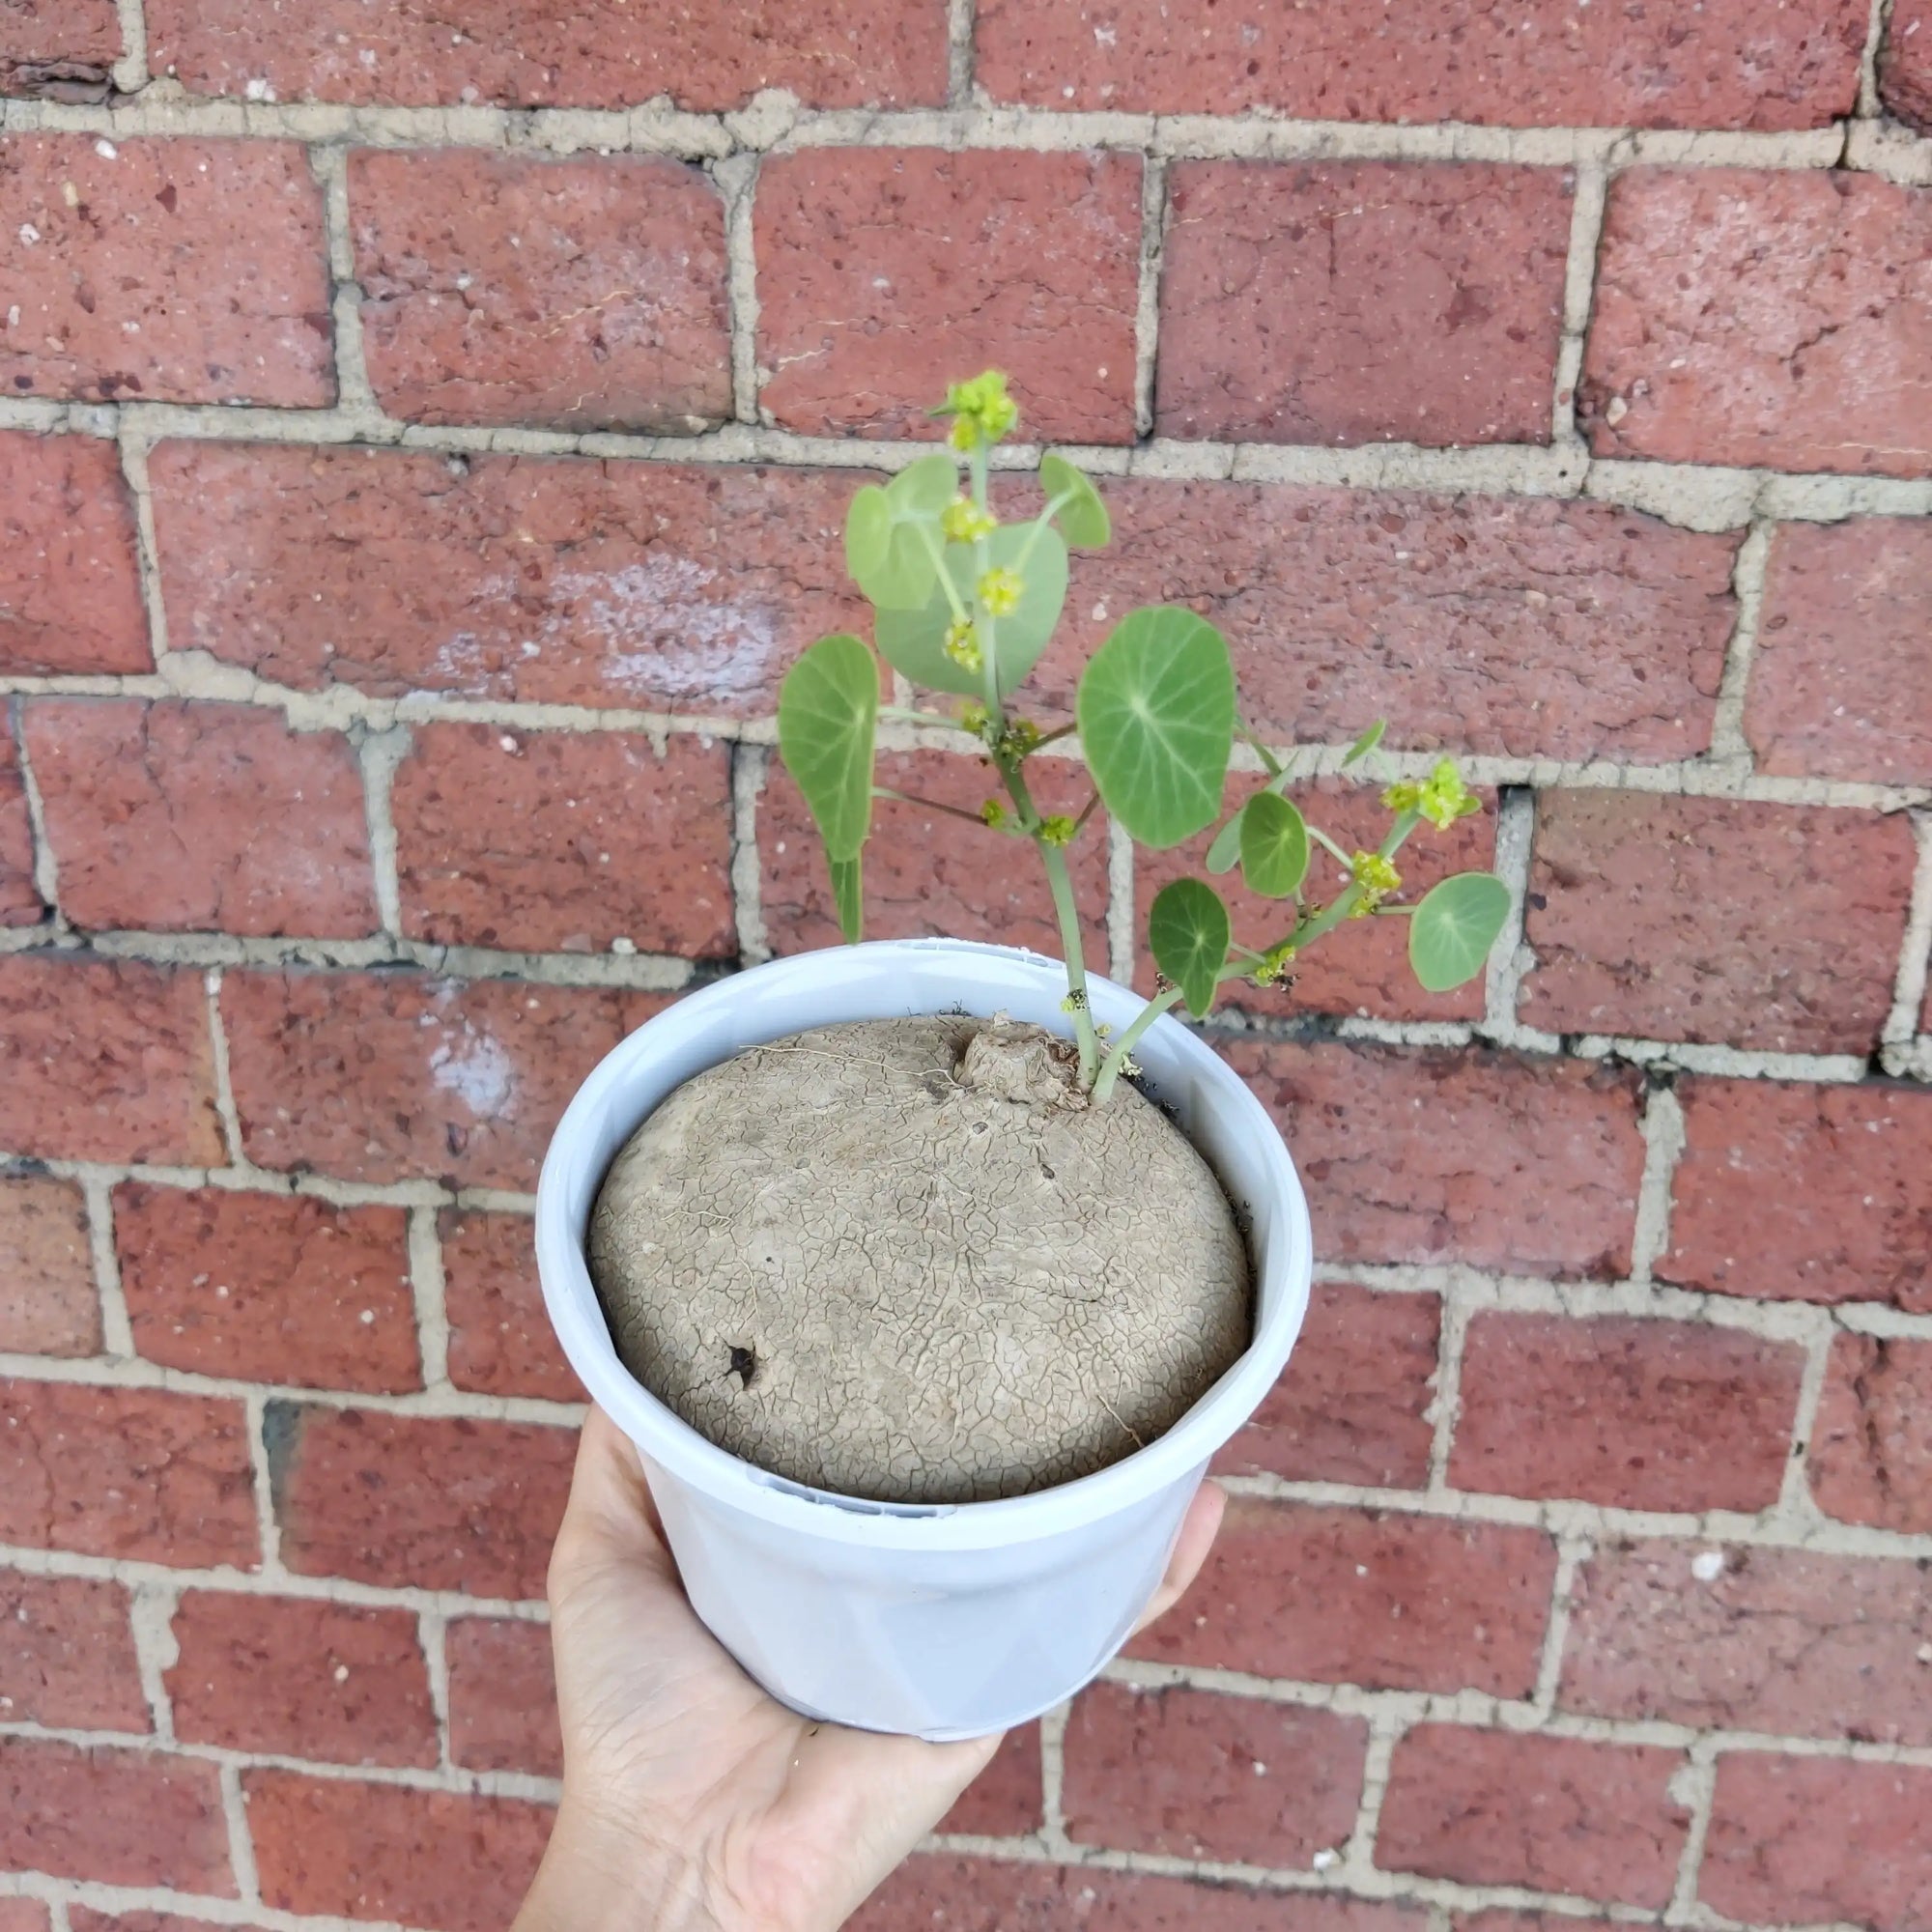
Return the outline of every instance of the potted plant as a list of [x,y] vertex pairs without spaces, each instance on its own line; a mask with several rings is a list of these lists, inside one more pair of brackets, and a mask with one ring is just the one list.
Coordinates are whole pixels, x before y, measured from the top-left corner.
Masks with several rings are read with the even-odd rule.
[[[1286,1363],[1305,1310],[1312,1266],[1306,1207],[1283,1140],[1242,1082],[1173,1012],[1205,1019],[1231,980],[1288,986],[1297,956],[1350,919],[1403,918],[1421,984],[1443,990],[1479,974],[1507,915],[1508,891],[1489,872],[1457,874],[1406,904],[1397,859],[1409,837],[1480,809],[1450,760],[1382,789],[1389,828],[1376,852],[1343,849],[1286,797],[1291,772],[1240,721],[1228,645],[1196,612],[1161,605],[1123,617],[1085,666],[1071,721],[1044,729],[1014,711],[1014,695],[1052,639],[1067,590],[1069,551],[1107,544],[1110,518],[1092,481],[1056,453],[1041,457],[1037,515],[1003,523],[991,498],[988,453],[1016,425],[1003,377],[990,372],[949,391],[947,447],[855,494],[844,533],[848,569],[874,608],[877,651],[915,687],[958,700],[947,711],[885,706],[874,653],[855,635],[822,638],[789,670],[779,697],[780,751],[820,831],[844,935],[861,939],[864,848],[874,828],[876,727],[882,717],[963,734],[989,769],[982,825],[1044,867],[1066,958],[943,940],[860,945],[771,963],[694,993],[630,1037],[593,1072],[560,1122],[540,1181],[536,1235],[546,1305],[583,1383],[636,1442],[693,1605],[767,1690],[808,1715],[939,1739],[976,1735],[1032,1718],[1091,1679],[1123,1639],[1155,1584],[1209,1459],[1251,1413]],[[1271,930],[1236,936],[1224,898],[1202,877],[1168,884],[1148,909],[1148,944],[1161,977],[1149,999],[1087,973],[1067,854],[1106,811],[1139,844],[1172,848],[1215,823],[1237,736],[1262,761],[1256,787],[1217,830],[1206,862],[1281,907]],[[1043,749],[1077,734],[1094,796],[1077,815],[1041,812],[1029,779]],[[1380,726],[1363,732],[1344,765],[1367,774]]]

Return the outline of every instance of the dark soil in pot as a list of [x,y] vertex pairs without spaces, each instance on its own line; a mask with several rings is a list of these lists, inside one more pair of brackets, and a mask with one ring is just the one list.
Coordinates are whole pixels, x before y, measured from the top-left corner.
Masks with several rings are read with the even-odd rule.
[[1252,1293],[1247,1253],[1228,1200],[1208,1163],[1158,1108],[1123,1082],[1097,1107],[1079,1091],[1068,1047],[1042,1029],[1009,1022],[935,1017],[831,1025],[753,1049],[686,1082],[651,1115],[611,1163],[592,1215],[586,1258],[620,1357],[644,1387],[718,1446],[790,1480],[867,1499],[923,1503],[982,1501],[1063,1484],[1118,1461],[1170,1429],[1249,1345]]

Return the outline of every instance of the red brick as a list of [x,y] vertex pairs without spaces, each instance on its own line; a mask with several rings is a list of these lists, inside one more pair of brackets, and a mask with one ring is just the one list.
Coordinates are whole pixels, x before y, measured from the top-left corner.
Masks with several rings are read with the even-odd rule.
[[1833,172],[1633,169],[1610,185],[1577,413],[1598,455],[1907,476],[1921,475],[1932,457],[1932,347],[1923,319],[1932,305],[1932,191],[1909,189],[1874,176]]
[[1422,1932],[1428,1921],[1422,1907],[1331,1893],[1288,1893],[1079,1865],[1002,1861],[924,1853],[903,1863],[848,1921],[848,1932]]
[[266,1769],[242,1774],[243,1796],[265,1903],[286,1912],[400,1921],[439,1932],[500,1932],[533,1877],[554,1819],[550,1807],[523,1801],[307,1776]]
[[[41,1900],[23,1896],[0,1897],[0,1932],[50,1932],[51,1922],[48,1909]],[[76,1912],[70,1915],[70,1922],[76,1932],[95,1932],[99,1921],[91,1914]]]
[[1186,161],[1171,171],[1154,417],[1162,435],[1335,445],[1396,440],[1432,445],[1549,440],[1551,389],[1560,336],[1572,179],[1556,171],[1480,163],[1294,162]]
[[1282,1868],[1305,1868],[1316,1852],[1347,1842],[1359,1808],[1368,1734],[1365,1719],[1182,1688],[1148,1690],[1104,1682],[1089,1687],[1073,1704],[1065,1734],[1063,1805],[1067,1835],[1077,1843]]
[[1879,60],[1879,89],[1885,105],[1892,115],[1920,133],[1932,132],[1932,0],[1893,0],[1886,42]]
[[450,1622],[445,1633],[451,1761],[468,1770],[519,1772],[554,1777],[562,1773],[562,1747],[553,1667],[551,1633],[548,1624],[465,1616]]
[[864,476],[843,472],[505,457],[453,458],[429,452],[196,442],[164,443],[151,461],[164,595],[176,648],[199,649],[301,690],[346,685],[389,698],[420,690],[471,697],[739,716],[770,714],[782,672],[814,637],[864,622],[864,607],[845,578],[840,535],[847,502]]
[[938,1833],[994,1836],[1017,1836],[1037,1833],[1043,1824],[1043,1771],[1038,1724],[1031,1723],[1007,1732],[992,1760],[935,1829]]
[[[1218,1005],[1273,1018],[1298,1011],[1359,1013],[1412,1019],[1476,1019],[1485,1011],[1482,977],[1447,994],[1431,994],[1421,989],[1407,961],[1407,926],[1399,920],[1347,922],[1295,961],[1293,987],[1263,990],[1242,980],[1225,985]],[[1151,993],[1155,970],[1147,950],[1145,911],[1164,885],[1182,876],[1208,877],[1231,908],[1236,939],[1258,950],[1285,936],[1294,923],[1292,906],[1247,891],[1238,868],[1217,877],[1208,874],[1206,859],[1214,835],[1211,831],[1165,852],[1136,847],[1136,985]],[[1493,863],[1495,825],[1492,795],[1483,815],[1460,821],[1443,835],[1425,825],[1404,849],[1398,862],[1410,901],[1453,871],[1487,868]],[[1325,780],[1290,787],[1288,794],[1313,822],[1347,849],[1377,849],[1392,819],[1378,802],[1382,785]],[[1308,891],[1319,898],[1346,880],[1338,865],[1318,847],[1313,855]],[[1227,787],[1226,809],[1231,811],[1260,787],[1257,775],[1241,773]]]
[[448,149],[356,152],[348,161],[350,207],[369,373],[378,398],[388,413],[418,421],[467,423],[538,422],[572,429],[698,430],[730,414],[732,404],[723,202],[714,185],[696,168],[655,156],[601,156],[566,159]]
[[1689,1287],[1759,1298],[1822,1301],[1885,1300],[1912,1313],[1932,1313],[1932,1095],[1905,1085],[1829,1085],[1691,1079],[1678,1085],[1688,1142],[1674,1174],[1670,1252],[1658,1264],[1660,1277]]
[[1398,1264],[1457,1263],[1519,1273],[1614,1278],[1628,1269],[1642,1155],[1636,1075],[1600,1062],[1528,1060],[1483,1050],[1407,1049],[1232,1038],[1217,1044],[1271,1112],[1288,1141],[1310,1199],[1319,1254],[1337,1261]]
[[335,382],[321,193],[303,149],[295,143],[168,138],[107,143],[104,155],[93,135],[14,133],[0,141],[0,194],[10,213],[0,235],[0,280],[23,320],[0,336],[0,390],[81,400],[319,406],[335,401]]
[[532,1224],[526,1216],[448,1208],[439,1214],[449,1334],[447,1370],[455,1386],[489,1394],[582,1401],[584,1395],[555,1340],[546,1313],[534,1258]]
[[222,1148],[213,1091],[213,1063],[202,977],[198,971],[82,957],[22,954],[0,959],[0,1088],[8,1096],[6,1134],[14,1152],[44,1157],[103,1161],[153,1161],[203,1165],[221,1161]]
[[[1564,1709],[1620,1719],[1667,1720],[1692,1726],[1918,1746],[1932,1744],[1932,1709],[1910,1690],[1925,1670],[1918,1653],[1932,1623],[1932,1578],[1919,1564],[1746,1546],[1707,1551],[1694,1544],[1656,1541],[1600,1547],[1578,1575],[1557,1703]],[[1716,1556],[1723,1565],[1714,1577],[1700,1571]]]
[[1690,796],[1566,789],[1540,795],[1526,933],[1538,962],[1525,986],[1521,1017],[1550,1030],[1724,1043],[1787,1053],[1868,1053],[1889,1009],[1916,854],[1906,815]]
[[165,1366],[242,1379],[388,1393],[421,1387],[405,1210],[386,1207],[337,1208],[320,1200],[213,1189],[196,1192],[128,1182],[114,1191],[114,1215],[121,1274],[137,1352]]
[[523,1424],[412,1416],[275,1403],[270,1409],[270,1453],[283,1561],[297,1575],[338,1577],[373,1584],[449,1590],[492,1598],[541,1598],[550,1548],[567,1492],[576,1441],[572,1431]]
[[1717,1912],[1776,1923],[1851,1921],[1884,1932],[1932,1922],[1932,1770],[1899,1765],[1736,1751],[1719,1756],[1714,1808],[1699,1880],[1699,1898]]
[[1123,154],[810,148],[766,161],[759,180],[753,217],[759,289],[758,358],[769,373],[760,392],[761,414],[781,426],[812,434],[937,435],[943,426],[924,417],[949,384],[994,363],[1010,373],[1022,438],[1125,443],[1134,440],[1135,325],[1141,237],[1141,160]]
[[1368,12],[1344,0],[1307,0],[1293,8],[1216,4],[1214,0],[1124,0],[1104,10],[980,0],[976,81],[996,99],[1053,108],[1179,114],[1270,109],[1291,117],[1336,121],[1791,128],[1821,126],[1854,108],[1866,17],[1857,0],[1805,0],[1769,12],[1745,0],[1671,0],[1638,10],[1543,5],[1506,10],[1457,0],[1389,0]]
[[1439,1298],[1431,1294],[1381,1293],[1348,1285],[1318,1284],[1290,1363],[1252,1418],[1231,1440],[1213,1464],[1218,1474],[1272,1474],[1293,1480],[1343,1482],[1388,1488],[1421,1488],[1427,1478],[1433,1435],[1429,1413],[1436,1372],[1441,1312]]
[[153,668],[136,558],[134,514],[115,444],[101,439],[0,431],[0,672],[47,674],[138,672]]
[[438,1733],[415,1613],[285,1598],[193,1591],[183,1596],[172,1624],[180,1654],[164,1679],[181,1739],[237,1750],[299,1756],[351,1764],[433,1766],[438,1760]]
[[1460,1488],[1528,1496],[1575,1497],[1610,1506],[1663,1511],[1757,1510],[1776,1500],[1789,1453],[1804,1349],[1709,1324],[1617,1317],[1589,1320],[1491,1311],[1474,1316],[1465,1344],[1450,1481]]
[[1397,1741],[1376,1846],[1377,1864],[1474,1885],[1514,1885],[1658,1909],[1669,1901],[1690,1815],[1669,1794],[1668,1783],[1686,1760],[1675,1750],[1422,1723]]
[[1932,781],[1932,682],[1927,639],[1932,633],[1932,523],[1923,519],[1875,518],[1838,524],[1784,524],[1774,529],[1744,725],[1762,769],[1781,775],[1815,776],[1892,784]]
[[[874,804],[874,835],[865,853],[866,937],[887,939],[931,934],[1026,947],[1054,958],[1065,956],[1061,934],[1039,859],[1031,845],[908,803],[881,800]],[[776,760],[758,810],[763,910],[769,942],[781,953],[836,946],[840,938],[821,842],[788,772]],[[944,753],[885,753],[877,758],[876,782],[913,797],[975,812],[987,798],[1006,798],[997,775],[985,761]],[[1107,962],[1108,849],[1105,818],[1097,812],[1066,855],[1085,937],[1089,969],[1104,972]],[[1029,767],[1028,783],[1041,811],[1079,814],[1094,787],[1081,767],[1043,759]]]
[[46,917],[46,910],[36,885],[33,833],[24,779],[17,750],[11,729],[0,730],[0,926],[38,924]]
[[1554,1576],[1554,1548],[1542,1531],[1428,1517],[1287,1505],[1236,1497],[1228,1506],[1225,1526],[1184,1608],[1130,1640],[1129,1654],[1157,1661],[1229,1668],[1269,1677],[1355,1684],[1366,1688],[1447,1691],[1469,1689],[1506,1697],[1524,1697],[1534,1686]]
[[253,1486],[242,1403],[166,1392],[0,1378],[0,1542],[185,1567],[255,1566],[258,1550]]
[[166,1886],[226,1897],[236,1896],[217,1767],[213,1763],[128,1749],[89,1748],[36,1739],[0,1736],[0,1866],[126,1887]]
[[1452,1919],[1453,1932],[1612,1932],[1618,1921],[1592,1918],[1584,1919],[1566,1913],[1492,1909],[1474,1913],[1457,1913]]
[[252,83],[271,99],[302,98],[409,106],[478,101],[513,106],[621,107],[668,95],[680,106],[706,112],[742,106],[763,88],[786,89],[810,106],[938,105],[947,99],[947,16],[942,0],[877,0],[859,11],[826,0],[746,0],[727,9],[637,9],[620,0],[583,0],[565,11],[544,0],[493,0],[468,8],[460,34],[431,0],[404,0],[374,14],[357,0],[311,0],[293,17],[264,16],[252,0],[150,0],[151,63],[199,94],[243,95]]
[[0,1721],[146,1734],[152,1728],[129,1623],[128,1593],[119,1584],[72,1577],[40,1577],[0,1570]]
[[294,732],[278,712],[255,705],[82,697],[38,699],[24,707],[25,742],[43,796],[64,910],[81,927],[223,931],[243,935],[365,936],[378,928],[362,783],[355,751],[338,732]]
[[531,1190],[552,1129],[582,1078],[622,1037],[666,1003],[649,995],[497,980],[459,982],[404,971],[353,973],[231,972],[221,991],[234,1087],[248,1155],[261,1165],[380,1182],[414,1177],[444,1179],[452,1183]]
[[1108,553],[1077,560],[1064,649],[1050,653],[1040,685],[1065,704],[1087,653],[1135,605],[1176,601],[1206,613],[1229,638],[1248,724],[1272,743],[1349,742],[1373,719],[1387,718],[1391,746],[1642,762],[1674,759],[1706,750],[1735,605],[1729,582],[1740,534],[1683,531],[1619,506],[1549,499],[1435,496],[1246,483],[1106,479],[1117,537]]
[[1811,1443],[1810,1475],[1813,1496],[1826,1512],[1840,1519],[1911,1533],[1932,1533],[1932,1342],[1841,1333],[1834,1338]]
[[85,1207],[79,1188],[71,1182],[31,1174],[0,1179],[0,1352],[84,1356],[98,1352],[101,1339],[99,1306],[94,1280]]
[[392,797],[404,931],[431,942],[541,951],[599,951],[625,937],[642,950],[703,957],[729,956],[738,949],[730,878],[732,810],[729,747],[722,742],[672,737],[661,758],[643,736],[507,731],[497,725],[450,723],[416,726],[413,751],[395,774]]
[[111,88],[110,70],[122,53],[122,35],[114,0],[12,0],[0,19],[0,94],[75,102],[104,100]]

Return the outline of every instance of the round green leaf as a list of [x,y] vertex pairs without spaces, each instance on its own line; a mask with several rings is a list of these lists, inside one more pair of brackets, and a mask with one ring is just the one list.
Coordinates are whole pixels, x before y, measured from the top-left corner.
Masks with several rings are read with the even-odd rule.
[[[1008,696],[1022,682],[1043,652],[1062,612],[1067,589],[1068,559],[1065,543],[1054,529],[1019,525],[999,527],[986,542],[988,565],[1015,569],[1025,584],[1017,609],[994,623],[1000,695]],[[882,655],[915,685],[969,696],[983,695],[983,673],[966,670],[946,655],[943,642],[953,616],[952,605],[940,584],[919,611],[879,610],[874,633]],[[947,545],[944,564],[962,607],[973,612],[980,567],[976,546]]]
[[848,507],[845,528],[845,554],[849,574],[862,584],[885,566],[892,537],[892,512],[885,490],[875,485],[866,485],[855,494]]
[[1243,879],[1250,889],[1266,897],[1284,898],[1297,893],[1307,870],[1310,849],[1309,837],[1301,814],[1294,805],[1272,791],[1264,791],[1249,800],[1242,814],[1239,849]]
[[1162,606],[1134,611],[1112,632],[1088,664],[1077,690],[1076,714],[1088,764],[1106,809],[1137,842],[1158,848],[1175,845],[1211,823],[1219,810],[1234,736],[1236,697],[1232,666],[1225,641],[1214,628],[1183,607]]
[[781,754],[813,816],[830,857],[849,861],[857,856],[869,827],[879,680],[876,661],[859,639],[845,633],[819,639],[789,669],[780,689],[778,715]]
[[1221,874],[1231,870],[1240,857],[1242,831],[1246,810],[1246,801],[1218,831],[1208,849],[1206,860],[1207,868],[1212,873]]
[[1361,733],[1345,755],[1343,762],[1345,767],[1357,762],[1379,745],[1387,727],[1387,720],[1378,720]]
[[1149,946],[1158,969],[1180,988],[1189,1011],[1197,1018],[1205,1017],[1214,1004],[1220,969],[1226,961],[1232,934],[1229,912],[1215,890],[1196,878],[1182,878],[1168,885],[1156,896],[1149,914]]
[[1054,453],[1043,454],[1039,469],[1041,484],[1049,500],[1066,497],[1056,516],[1066,544],[1073,548],[1094,549],[1104,547],[1111,538],[1111,520],[1105,504],[1089,479],[1075,466]]
[[910,521],[937,518],[959,492],[959,473],[955,460],[947,454],[935,452],[919,458],[898,472],[888,485],[886,492],[895,517]]
[[1430,992],[1447,991],[1480,974],[1509,914],[1510,897],[1507,886],[1491,872],[1467,872],[1446,878],[1429,892],[1415,909],[1409,920],[1409,959],[1419,983]]

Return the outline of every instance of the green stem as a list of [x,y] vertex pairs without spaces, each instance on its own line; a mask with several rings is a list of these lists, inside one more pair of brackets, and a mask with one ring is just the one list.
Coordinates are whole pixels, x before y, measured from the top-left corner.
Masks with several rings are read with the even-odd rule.
[[1096,1078],[1099,1059],[1098,1042],[1090,1007],[1084,960],[1084,945],[1077,906],[1064,852],[1038,837],[1041,820],[1019,764],[1002,762],[1002,775],[1021,820],[1022,828],[1033,838],[1044,867],[1061,932],[1069,995],[1079,1052],[1079,1074],[1082,1086],[1091,1091]]
[[969,621],[967,611],[945,564],[942,549],[929,524],[922,522],[916,526],[934,563],[939,581],[945,591],[955,619],[962,623]]
[[1075,837],[1082,831],[1099,804],[1099,795],[1096,789],[1091,796],[1074,822],[1073,833]]
[[1392,858],[1414,830],[1421,818],[1420,811],[1408,810],[1400,814],[1379,847],[1382,858]]
[[1306,828],[1311,838],[1321,844],[1347,868],[1350,868],[1352,865],[1351,857],[1329,837],[1309,823]]
[[1133,1047],[1155,1020],[1180,1001],[1182,995],[1179,987],[1172,986],[1151,1000],[1109,1050],[1093,1084],[1092,1096],[1094,1104],[1105,1104]]
[[1040,535],[1049,526],[1053,517],[1067,503],[1072,500],[1076,493],[1068,491],[1052,498],[1033,523],[1017,561],[1017,566],[1023,574]]
[[1034,749],[1037,750],[1073,734],[1078,730],[1077,723],[1070,723],[1042,735],[1036,743]]

